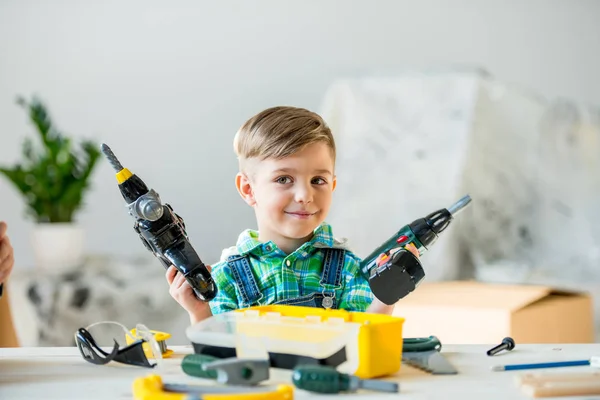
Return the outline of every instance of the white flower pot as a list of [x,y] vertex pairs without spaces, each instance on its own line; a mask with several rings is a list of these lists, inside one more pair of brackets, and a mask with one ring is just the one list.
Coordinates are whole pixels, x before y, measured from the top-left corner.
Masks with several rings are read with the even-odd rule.
[[64,272],[81,266],[84,258],[84,244],[85,240],[83,228],[74,223],[39,223],[34,226],[31,237],[36,267],[40,269],[55,272]]

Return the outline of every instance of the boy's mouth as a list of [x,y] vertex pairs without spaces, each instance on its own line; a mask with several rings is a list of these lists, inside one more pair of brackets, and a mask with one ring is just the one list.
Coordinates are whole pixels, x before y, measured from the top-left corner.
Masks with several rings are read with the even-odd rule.
[[299,219],[307,219],[311,217],[316,214],[316,212],[312,213],[311,213],[304,211],[300,211],[296,212],[285,212],[285,214],[286,214]]

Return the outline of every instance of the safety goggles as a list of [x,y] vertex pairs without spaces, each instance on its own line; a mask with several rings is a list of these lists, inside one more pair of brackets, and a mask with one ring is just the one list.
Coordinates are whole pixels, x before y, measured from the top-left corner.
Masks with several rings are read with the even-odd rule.
[[166,350],[166,344],[162,340],[160,346],[152,332],[144,324],[137,324],[135,329],[129,330],[122,324],[112,321],[103,321],[92,324],[86,328],[80,328],[74,335],[76,344],[84,359],[92,364],[103,365],[113,361],[125,364],[150,368],[162,367],[163,354]]

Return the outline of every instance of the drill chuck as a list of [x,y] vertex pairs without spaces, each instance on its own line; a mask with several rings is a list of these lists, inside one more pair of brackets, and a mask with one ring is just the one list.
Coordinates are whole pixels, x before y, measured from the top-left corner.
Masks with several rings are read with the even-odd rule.
[[132,174],[127,168],[124,168],[108,145],[102,143],[101,149],[110,164],[114,169],[116,173],[116,176],[120,191],[127,204],[130,205],[141,197],[149,192],[149,190],[145,183],[136,175]]
[[[433,245],[439,236],[451,223],[455,215],[464,209],[471,201],[471,197],[466,195],[446,209],[441,209],[429,214],[424,218],[418,219],[412,222],[409,226],[417,240],[427,249],[432,245]],[[420,254],[424,253],[420,250]]]

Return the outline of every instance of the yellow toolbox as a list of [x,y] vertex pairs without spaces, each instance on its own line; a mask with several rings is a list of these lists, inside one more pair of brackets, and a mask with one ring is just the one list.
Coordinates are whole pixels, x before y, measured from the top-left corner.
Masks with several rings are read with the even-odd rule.
[[257,306],[216,315],[189,327],[186,332],[197,353],[217,354],[222,357],[234,356],[238,357],[269,358],[272,362],[284,364],[290,360],[308,357],[333,366],[341,372],[352,374],[364,379],[386,376],[395,373],[400,369],[401,363],[403,338],[402,333],[404,318],[369,313],[286,305]]

